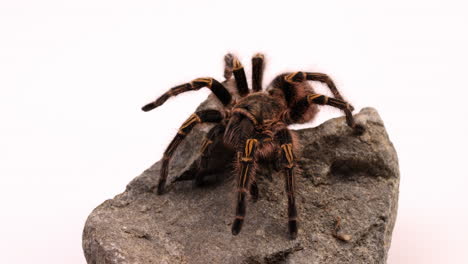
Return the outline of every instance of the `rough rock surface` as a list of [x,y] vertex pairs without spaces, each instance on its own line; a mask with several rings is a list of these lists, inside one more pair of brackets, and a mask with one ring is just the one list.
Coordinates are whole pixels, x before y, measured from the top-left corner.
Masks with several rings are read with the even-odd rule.
[[[332,119],[317,127],[297,131],[301,144],[301,158],[299,163],[302,173],[297,182],[297,203],[299,214],[299,232],[297,240],[289,240],[287,232],[286,198],[282,174],[261,170],[258,182],[261,198],[255,203],[248,202],[246,219],[241,233],[237,237],[231,234],[231,224],[234,216],[233,181],[231,176],[211,187],[196,188],[188,181],[174,183],[169,193],[159,196],[154,193],[161,165],[159,161],[128,184],[125,192],[103,203],[92,212],[86,223],[83,234],[83,248],[88,263],[298,263],[385,263],[397,212],[399,177],[397,155],[386,133],[382,120],[373,108],[365,108],[355,116],[358,123],[364,124],[367,129],[363,135],[357,136],[346,126],[344,118]],[[208,127],[202,126],[193,131],[188,140],[180,146],[170,167],[169,181],[184,172],[197,157],[199,145]]]

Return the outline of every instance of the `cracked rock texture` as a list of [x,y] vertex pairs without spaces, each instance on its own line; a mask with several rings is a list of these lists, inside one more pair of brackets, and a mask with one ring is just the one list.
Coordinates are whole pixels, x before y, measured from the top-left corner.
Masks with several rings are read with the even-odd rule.
[[[160,168],[159,161],[128,184],[126,191],[98,206],[88,217],[83,234],[83,248],[88,263],[330,263],[385,263],[397,212],[399,172],[396,152],[386,133],[382,120],[373,108],[365,108],[355,116],[357,122],[363,124],[367,130],[363,135],[357,136],[346,126],[344,118],[332,119],[317,127],[295,131],[301,141],[299,166],[302,172],[297,181],[297,203],[299,214],[299,232],[297,240],[289,240],[287,232],[287,202],[282,174],[266,169],[260,169],[258,179],[260,198],[256,203],[248,202],[246,219],[241,233],[237,237],[231,234],[231,225],[234,215],[233,181],[227,170],[225,178],[211,187],[194,188],[189,180],[172,184],[169,192],[161,196],[154,194]],[[197,159],[199,145],[209,126],[204,125],[195,129],[177,151],[170,167],[169,182],[188,169],[191,163]]]

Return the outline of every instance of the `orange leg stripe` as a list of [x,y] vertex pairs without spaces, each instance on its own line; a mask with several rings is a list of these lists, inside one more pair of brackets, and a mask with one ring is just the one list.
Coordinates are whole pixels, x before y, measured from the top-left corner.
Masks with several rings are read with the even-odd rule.
[[213,81],[213,79],[208,77],[206,78],[198,78],[194,80],[190,83],[193,86],[197,86],[193,84],[197,83],[203,83],[207,86],[205,87],[211,88]]
[[183,129],[189,126],[193,123],[196,122],[200,123],[201,121],[200,117],[196,114],[194,113],[181,125],[180,129]]
[[213,141],[208,139],[205,139],[205,140],[202,145],[201,148],[200,153],[202,153],[203,154],[206,150],[209,145],[213,143]]
[[286,158],[290,166],[292,166],[293,165],[294,157],[292,150],[292,144],[288,143],[289,144],[285,144],[281,145],[281,149],[282,148]]
[[302,73],[302,78],[300,79],[304,80],[306,76],[305,73],[301,72],[295,72],[285,76],[284,78],[287,82],[294,83],[299,83],[302,81],[294,81],[293,79],[296,75],[300,73],[301,75]]
[[240,69],[244,67],[243,66],[237,58],[234,58],[233,63],[233,70],[235,71]]

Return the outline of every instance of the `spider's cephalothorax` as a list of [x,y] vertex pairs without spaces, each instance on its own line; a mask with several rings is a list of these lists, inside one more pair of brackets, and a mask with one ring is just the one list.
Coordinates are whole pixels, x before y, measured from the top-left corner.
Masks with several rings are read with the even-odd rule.
[[[246,194],[250,193],[254,201],[258,198],[258,189],[255,176],[258,163],[263,161],[279,164],[284,175],[286,192],[288,199],[288,225],[290,237],[295,239],[298,230],[295,200],[295,169],[297,157],[294,151],[295,147],[294,136],[288,128],[290,124],[303,123],[311,121],[318,111],[317,105],[329,105],[343,110],[346,116],[347,124],[357,132],[362,133],[363,127],[355,124],[352,114],[353,107],[343,99],[332,80],[326,74],[310,72],[297,72],[281,74],[275,78],[265,91],[261,90],[264,64],[264,55],[256,54],[252,59],[252,90],[249,90],[243,66],[237,58],[231,54],[226,54],[225,59],[226,64],[224,75],[227,80],[221,83],[212,78],[199,78],[187,83],[174,87],[154,101],[144,106],[142,111],[149,111],[161,105],[170,97],[188,91],[197,90],[204,87],[209,88],[224,106],[222,110],[204,110],[194,113],[183,123],[175,137],[165,151],[159,179],[157,193],[163,194],[168,173],[169,162],[177,147],[196,124],[207,122],[217,123],[208,133],[205,140],[201,146],[201,160],[197,168],[191,168],[199,173],[196,173],[195,181],[202,182],[205,169],[214,150],[214,145],[221,144],[226,147],[226,152],[232,152],[237,153],[235,160],[237,179],[235,192],[237,200],[234,222],[232,226],[232,232],[235,236],[240,232],[246,212]],[[306,81],[317,81],[325,83],[330,89],[334,96],[330,97],[316,93]],[[240,98],[236,102],[224,85],[234,76],[237,93]]]

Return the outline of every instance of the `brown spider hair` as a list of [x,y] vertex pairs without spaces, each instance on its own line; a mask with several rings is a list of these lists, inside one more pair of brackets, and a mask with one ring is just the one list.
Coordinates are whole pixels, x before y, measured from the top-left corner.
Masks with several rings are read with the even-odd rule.
[[[246,213],[246,197],[248,192],[255,202],[258,198],[258,189],[256,181],[256,171],[259,163],[269,163],[277,165],[284,175],[286,192],[288,199],[288,228],[291,239],[296,238],[298,229],[295,199],[296,182],[297,142],[293,133],[287,125],[310,122],[318,112],[318,105],[327,105],[339,108],[345,113],[347,124],[358,133],[362,133],[365,129],[355,123],[352,115],[353,107],[343,99],[331,78],[327,74],[312,72],[293,72],[278,75],[264,91],[262,87],[264,64],[264,54],[255,54],[252,59],[252,90],[249,89],[244,69],[238,58],[231,54],[226,54],[224,74],[226,80],[222,83],[210,77],[194,79],[190,82],[172,88],[154,101],[144,106],[142,111],[149,111],[165,103],[169,98],[188,91],[198,90],[205,87],[210,89],[223,106],[221,110],[210,109],[195,112],[184,122],[164,153],[157,190],[158,195],[164,193],[168,172],[168,165],[177,147],[197,124],[208,122],[216,124],[208,133],[201,147],[201,157],[199,162],[193,164],[190,170],[192,177],[183,176],[179,178],[194,179],[197,184],[202,184],[205,176],[210,172],[209,167],[216,162],[218,167],[225,168],[224,164],[234,161],[235,174],[237,174],[235,219],[232,228],[232,234],[237,235],[241,230]],[[318,81],[326,84],[332,93],[333,97],[317,94],[307,81]],[[226,87],[233,75],[236,90],[239,97],[236,101]]]

